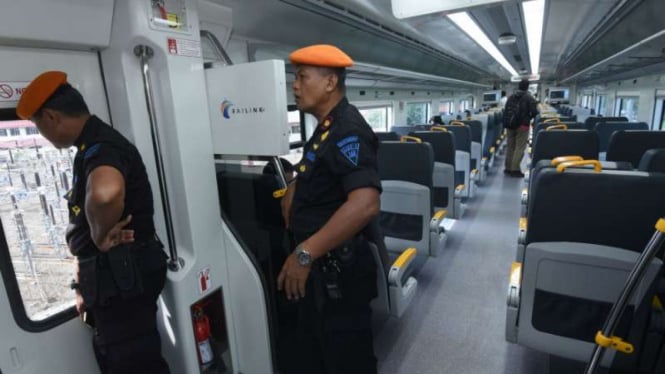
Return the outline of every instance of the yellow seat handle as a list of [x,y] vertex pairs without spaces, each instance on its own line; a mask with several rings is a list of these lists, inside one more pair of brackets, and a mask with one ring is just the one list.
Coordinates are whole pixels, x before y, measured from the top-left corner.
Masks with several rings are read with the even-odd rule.
[[558,124],[557,124],[546,127],[545,131],[558,130],[568,130],[568,126],[565,124],[560,123]]
[[599,329],[595,337],[595,342],[600,346],[605,348],[609,348],[628,354],[634,353],[634,348],[632,344],[624,341],[619,337],[614,336],[610,337],[606,337]]
[[419,138],[414,136],[404,135],[400,137],[400,141],[403,143],[405,143],[411,141],[418,143],[422,143],[422,139]]
[[549,118],[544,120],[543,123],[560,123],[559,118],[555,117],[551,118]]
[[450,121],[449,125],[454,126],[465,126],[466,124],[460,121],[452,120],[454,121]]
[[569,167],[584,166],[592,165],[595,172],[602,172],[602,167],[601,163],[597,160],[583,160],[581,161],[570,161],[564,162],[558,165],[556,170],[559,174]]
[[430,129],[430,131],[438,131],[447,132],[447,129],[445,127],[441,126],[431,126]]
[[660,218],[657,222],[655,226],[656,229],[660,232],[664,234],[665,234],[665,218]]
[[406,262],[410,260],[417,255],[417,249],[413,247],[409,247],[411,248],[406,249],[395,261],[392,266],[395,267],[399,268],[403,267]]
[[554,158],[551,162],[551,166],[556,166],[564,162],[577,161],[581,161],[584,159],[580,156],[575,156],[569,155],[571,156],[562,156]]
[[284,188],[276,190],[272,193],[273,198],[277,199],[281,198],[285,196],[287,191],[287,188]]

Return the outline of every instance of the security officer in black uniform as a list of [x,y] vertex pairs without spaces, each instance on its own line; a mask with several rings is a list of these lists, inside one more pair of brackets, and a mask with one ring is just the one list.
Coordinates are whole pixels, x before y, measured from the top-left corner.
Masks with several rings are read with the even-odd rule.
[[156,301],[164,285],[166,272],[166,257],[161,244],[156,238],[153,220],[153,199],[145,168],[138,150],[118,132],[89,112],[86,103],[78,91],[69,84],[65,73],[51,70],[36,77],[26,89],[17,107],[19,118],[32,120],[42,135],[58,148],[78,147],[74,162],[72,188],[67,195],[70,223],[66,236],[71,251],[77,258],[77,273],[71,287],[77,290],[77,310],[82,316],[86,311],[95,327],[93,345],[98,364],[102,373],[168,373],[169,369],[160,352],[161,346],[156,324]]
[[373,349],[370,302],[376,295],[376,267],[365,233],[370,223],[379,213],[381,188],[377,170],[376,157],[378,141],[371,128],[354,106],[350,105],[345,95],[345,68],[353,64],[351,58],[333,45],[316,45],[294,51],[288,59],[297,66],[296,79],[293,86],[297,108],[318,118],[318,126],[304,148],[304,157],[296,166],[297,178],[289,186],[282,203],[284,219],[297,244],[296,248],[287,259],[278,277],[278,288],[284,291],[288,299],[298,302],[297,321],[293,338],[279,361],[283,373],[367,374],[376,373],[376,360]]

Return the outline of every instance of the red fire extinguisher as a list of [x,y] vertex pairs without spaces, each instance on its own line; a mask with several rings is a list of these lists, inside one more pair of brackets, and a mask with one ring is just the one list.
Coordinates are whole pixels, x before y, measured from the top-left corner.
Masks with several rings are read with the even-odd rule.
[[202,308],[198,307],[194,313],[194,330],[195,338],[198,350],[198,357],[201,365],[206,365],[212,362],[214,358],[213,351],[210,340],[211,336],[209,319],[204,313]]

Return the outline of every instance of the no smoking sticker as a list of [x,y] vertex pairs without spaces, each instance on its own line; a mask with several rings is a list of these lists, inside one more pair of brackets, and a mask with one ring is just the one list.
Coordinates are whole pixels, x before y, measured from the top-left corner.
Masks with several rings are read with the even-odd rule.
[[29,82],[4,82],[0,81],[0,102],[18,102],[24,90],[28,86]]

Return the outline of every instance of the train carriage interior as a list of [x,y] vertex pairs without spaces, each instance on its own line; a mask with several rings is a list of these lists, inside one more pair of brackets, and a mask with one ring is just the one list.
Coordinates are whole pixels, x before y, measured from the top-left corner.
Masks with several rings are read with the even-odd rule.
[[[70,284],[76,260],[64,239],[70,210],[63,196],[71,189],[76,149],[55,149],[30,121],[19,119],[15,108],[30,80],[45,70],[61,70],[86,99],[91,111],[135,144],[143,158],[154,195],[155,224],[169,260],[166,285],[158,301],[158,324],[163,354],[173,373],[281,374],[280,352],[290,349],[283,337],[295,307],[277,287],[277,276],[295,244],[282,215],[281,200],[291,179],[297,180],[304,147],[318,125],[316,117],[298,109],[293,90],[297,66],[289,62],[290,52],[311,44],[335,44],[355,61],[346,71],[346,96],[377,135],[381,212],[369,227],[375,233],[369,246],[376,264],[378,296],[371,302],[373,339],[379,374],[487,374],[665,373],[665,251],[662,244],[665,225],[665,0],[651,0],[0,0],[0,299],[0,374],[99,373],[91,343],[93,330],[79,318]],[[520,173],[504,173],[510,131],[504,118],[505,102],[525,79],[539,112],[531,122]],[[197,325],[206,321],[210,357],[203,357]]]

